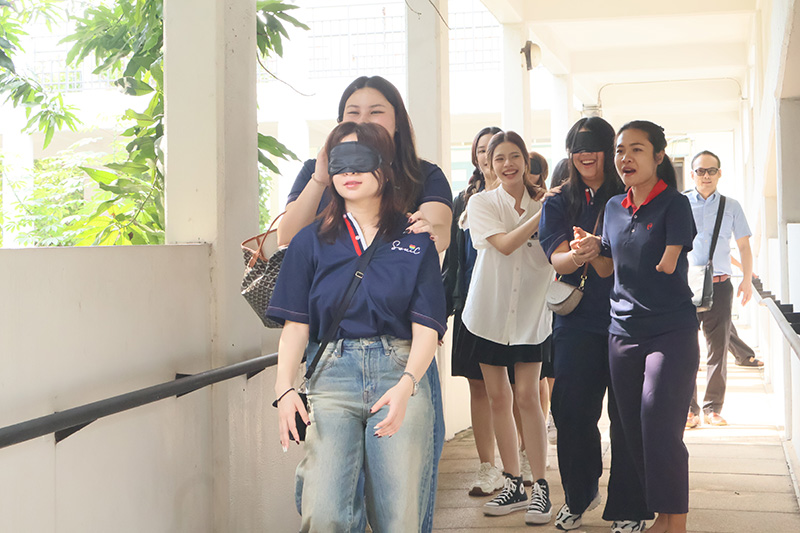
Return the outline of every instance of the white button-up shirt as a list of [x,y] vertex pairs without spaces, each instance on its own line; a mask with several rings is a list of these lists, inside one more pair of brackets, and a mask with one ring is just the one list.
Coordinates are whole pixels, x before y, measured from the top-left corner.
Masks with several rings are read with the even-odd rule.
[[552,329],[552,313],[546,308],[545,299],[548,287],[554,278],[554,271],[542,249],[536,232],[520,247],[508,256],[504,255],[488,242],[487,238],[497,234],[507,233],[518,227],[537,213],[542,206],[531,198],[526,190],[521,202],[524,213],[520,216],[514,208],[515,199],[500,186],[494,190],[481,192],[472,196],[467,207],[467,220],[474,246],[478,252],[462,317],[463,322],[470,332],[482,338],[504,345],[539,344],[545,341]]

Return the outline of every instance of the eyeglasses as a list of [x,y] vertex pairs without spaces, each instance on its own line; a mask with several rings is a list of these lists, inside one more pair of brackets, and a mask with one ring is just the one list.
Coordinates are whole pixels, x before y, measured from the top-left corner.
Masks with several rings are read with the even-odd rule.
[[709,167],[711,168],[701,168],[693,169],[693,171],[696,175],[701,176],[705,175],[707,172],[709,176],[715,176],[719,171],[719,169],[714,167]]

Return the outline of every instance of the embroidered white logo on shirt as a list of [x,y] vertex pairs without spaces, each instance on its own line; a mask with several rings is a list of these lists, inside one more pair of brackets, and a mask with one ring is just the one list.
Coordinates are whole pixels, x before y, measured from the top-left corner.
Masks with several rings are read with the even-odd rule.
[[399,250],[416,255],[421,254],[421,247],[417,246],[413,244],[409,244],[408,247],[403,247],[400,240],[396,240],[392,242],[391,250]]

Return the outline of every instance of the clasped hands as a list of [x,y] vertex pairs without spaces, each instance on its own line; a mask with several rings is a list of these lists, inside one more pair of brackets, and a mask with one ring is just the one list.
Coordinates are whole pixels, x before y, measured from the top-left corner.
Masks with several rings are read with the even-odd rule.
[[573,260],[576,264],[581,266],[587,262],[591,261],[600,255],[600,238],[587,232],[583,229],[577,226],[573,226],[573,239],[569,244],[573,256]]

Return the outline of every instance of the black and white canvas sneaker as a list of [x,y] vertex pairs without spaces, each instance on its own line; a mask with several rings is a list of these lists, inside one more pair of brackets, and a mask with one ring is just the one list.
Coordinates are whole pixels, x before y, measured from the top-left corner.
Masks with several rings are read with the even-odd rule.
[[[574,514],[570,511],[569,507],[565,502],[562,506],[557,514],[555,521],[555,527],[560,530],[565,531],[573,530],[579,528],[582,524],[582,514]],[[598,490],[598,492],[583,513],[591,511],[597,507],[601,502],[601,498]]]
[[509,474],[504,472],[505,480],[505,484],[500,494],[483,506],[484,514],[490,516],[499,516],[508,514],[512,512],[525,509],[528,505],[527,496],[523,483],[522,477],[514,477]]
[[551,504],[549,496],[549,487],[545,479],[539,479],[531,486],[531,498],[525,516],[525,520],[526,524],[545,524],[549,522],[551,518]]

